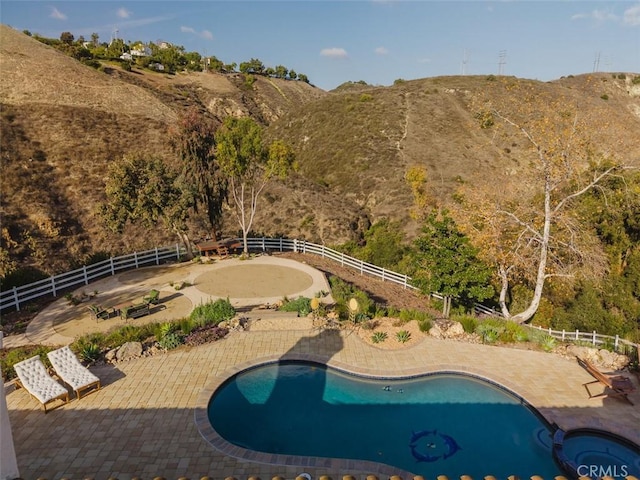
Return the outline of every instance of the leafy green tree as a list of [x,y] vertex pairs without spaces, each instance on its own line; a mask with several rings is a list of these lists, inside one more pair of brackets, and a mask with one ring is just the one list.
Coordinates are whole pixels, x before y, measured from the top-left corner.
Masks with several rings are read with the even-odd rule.
[[443,316],[448,317],[452,298],[469,309],[473,308],[473,303],[492,297],[494,290],[490,283],[492,274],[490,268],[478,259],[478,250],[472,246],[468,238],[458,230],[452,218],[445,211],[439,216],[435,211],[428,216],[421,235],[416,239],[415,244],[417,250],[414,254],[414,264],[415,272],[413,276],[416,284],[425,295],[437,292],[445,297],[443,309]]
[[192,256],[192,249],[187,230],[187,222],[190,210],[193,206],[193,196],[187,185],[180,182],[176,173],[169,169],[162,160],[156,157],[149,157],[139,154],[125,155],[121,160],[112,163],[109,169],[106,187],[107,203],[101,206],[100,212],[108,227],[115,232],[121,232],[127,223],[139,223],[149,226],[155,225],[161,221],[180,238],[190,256]]
[[60,41],[63,43],[67,45],[71,45],[74,41],[74,35],[70,32],[62,32],[60,36]]
[[202,71],[202,59],[201,55],[197,52],[188,52],[184,54],[184,58],[186,62],[186,66],[187,70],[192,71]]
[[364,246],[357,246],[351,242],[343,247],[348,253],[364,261],[387,269],[399,271],[399,266],[408,250],[407,246],[403,244],[404,240],[404,236],[401,226],[398,222],[392,222],[387,219],[382,219],[370,227],[364,235]]
[[258,207],[259,197],[265,186],[272,180],[276,178],[284,179],[291,170],[296,168],[294,153],[290,146],[281,141],[275,141],[267,147],[263,144],[261,127],[250,117],[237,118],[233,117],[227,117],[215,136],[217,145],[216,150],[218,161],[224,174],[228,177],[234,212],[243,234],[244,253],[248,254],[247,235],[251,228]]
[[203,207],[206,211],[213,238],[217,238],[217,231],[222,221],[223,205],[227,198],[228,188],[227,180],[222,174],[219,163],[216,159],[216,141],[215,136],[216,126],[212,121],[199,113],[196,108],[191,108],[179,120],[170,132],[169,139],[173,151],[179,160],[180,179],[184,184],[191,185],[194,199],[194,208]]
[[214,56],[207,58],[207,65],[209,70],[216,71],[218,72],[223,70],[225,64]]
[[307,75],[303,74],[298,74],[298,80],[305,82],[305,83],[309,83],[309,79],[308,79]]
[[253,58],[247,62],[241,62],[239,67],[240,73],[257,74],[264,74],[265,70],[265,67],[261,61],[257,59]]
[[282,78],[282,79],[286,78],[288,73],[288,69],[281,65],[279,65],[275,67],[275,76],[278,78]]
[[99,37],[98,33],[95,33],[95,32],[91,34],[91,41],[93,45],[93,47],[97,47],[99,44]]
[[288,75],[289,79],[294,80],[296,80],[298,76],[296,72],[292,69],[290,69]]

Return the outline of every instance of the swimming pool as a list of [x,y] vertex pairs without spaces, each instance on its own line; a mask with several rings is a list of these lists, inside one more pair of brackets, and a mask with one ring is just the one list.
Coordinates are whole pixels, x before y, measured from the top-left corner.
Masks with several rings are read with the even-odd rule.
[[576,476],[595,478],[601,478],[605,476],[616,478],[622,478],[630,475],[638,477],[640,473],[640,447],[627,439],[603,431],[592,429],[577,429],[566,432],[558,430],[554,435],[554,453],[561,464],[566,466],[567,470]]
[[248,450],[282,455],[366,460],[385,464],[404,471],[426,476],[442,475],[459,476],[465,474],[481,478],[485,475],[504,476],[513,475],[524,476],[539,475],[550,477],[563,473],[552,458],[551,430],[545,421],[516,396],[493,384],[473,377],[457,374],[437,374],[405,379],[374,379],[358,377],[315,363],[287,361],[250,368],[231,377],[211,397],[208,407],[208,417],[214,430],[228,442]]

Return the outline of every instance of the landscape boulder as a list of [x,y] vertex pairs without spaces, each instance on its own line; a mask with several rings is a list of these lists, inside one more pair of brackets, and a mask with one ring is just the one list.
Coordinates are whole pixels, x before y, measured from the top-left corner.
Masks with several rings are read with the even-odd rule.
[[125,361],[140,357],[142,354],[143,349],[142,347],[142,343],[138,342],[127,342],[117,349],[116,354],[116,359],[118,362]]
[[461,323],[456,321],[446,320],[435,320],[432,326],[428,333],[429,335],[434,337],[443,339],[456,338],[463,336],[465,334],[464,329]]
[[623,369],[629,364],[630,360],[628,356],[604,349],[575,345],[568,345],[566,348],[566,356],[571,357],[577,357],[587,361],[604,370],[614,371]]

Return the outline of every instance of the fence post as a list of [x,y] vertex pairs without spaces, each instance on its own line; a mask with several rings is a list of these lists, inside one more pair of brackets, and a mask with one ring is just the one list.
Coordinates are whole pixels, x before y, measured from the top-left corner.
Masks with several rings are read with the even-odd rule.
[[575,334],[575,340],[578,341],[579,339],[579,331],[580,330],[576,329]]
[[566,340],[565,339],[565,331],[563,328],[562,333],[562,341]]
[[618,349],[619,339],[619,335],[616,335],[615,337],[614,346],[614,350],[617,350]]
[[266,250],[265,241],[265,237],[262,237],[262,251],[264,252]]
[[138,268],[139,268],[137,252],[134,252],[134,260],[136,270]]
[[386,269],[382,268],[382,281],[385,281],[385,270]]
[[340,259],[341,266],[344,266],[344,252],[342,252],[341,255],[341,261]]
[[302,253],[305,254],[306,254],[306,240],[303,240],[302,243],[303,248]]
[[176,243],[176,261],[179,261],[180,259],[180,248],[178,243]]
[[57,296],[56,293],[57,293],[56,291],[55,276],[51,276],[52,294],[55,298]]
[[155,253],[156,261],[156,265],[159,265],[159,254],[158,249],[159,248],[155,247]]
[[110,265],[111,275],[113,276],[115,275],[114,258],[112,257],[110,257]]
[[84,265],[83,268],[83,273],[85,285],[88,285],[89,283],[87,273],[86,265]]
[[595,347],[596,343],[596,331],[593,331],[592,342],[592,343]]
[[298,241],[299,240],[295,239],[293,241],[293,252],[296,253],[298,252]]
[[281,236],[279,239],[279,245],[280,253],[284,252],[283,251],[283,239]]
[[17,292],[17,287],[14,286],[13,288],[13,292],[14,300],[16,308],[16,311],[20,311],[19,304],[19,298]]

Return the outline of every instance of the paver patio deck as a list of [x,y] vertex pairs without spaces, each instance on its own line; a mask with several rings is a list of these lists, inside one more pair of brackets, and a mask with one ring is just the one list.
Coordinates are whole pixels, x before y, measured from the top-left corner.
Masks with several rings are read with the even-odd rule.
[[196,424],[212,389],[233,371],[254,362],[286,357],[306,357],[324,360],[329,365],[371,375],[395,376],[444,370],[466,372],[485,377],[502,384],[531,403],[548,421],[557,423],[564,430],[587,427],[609,430],[640,444],[640,389],[631,395],[636,407],[614,398],[589,399],[582,384],[593,378],[576,363],[553,354],[426,338],[413,347],[399,350],[382,350],[364,343],[358,336],[347,331],[307,329],[293,330],[233,332],[221,341],[121,363],[116,366],[101,366],[91,368],[103,381],[103,389],[44,414],[37,403],[23,389],[15,390],[9,384],[5,389],[20,473],[26,479],[92,478],[99,480],[115,477],[125,480],[135,477],[150,479],[160,475],[170,479],[184,477],[197,480],[206,474],[219,480],[232,475],[241,479],[255,474],[266,480],[278,474],[291,479],[304,470],[315,477],[326,474],[338,479],[346,473],[362,477],[370,473],[388,476],[388,468],[374,471],[358,462],[335,462],[325,467],[269,465],[227,455],[204,439]]

